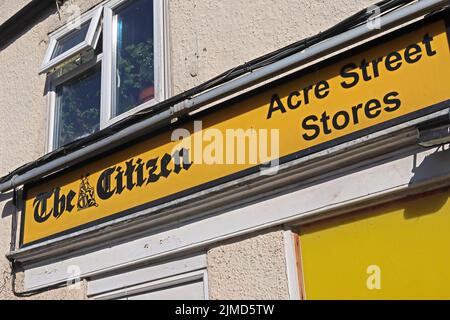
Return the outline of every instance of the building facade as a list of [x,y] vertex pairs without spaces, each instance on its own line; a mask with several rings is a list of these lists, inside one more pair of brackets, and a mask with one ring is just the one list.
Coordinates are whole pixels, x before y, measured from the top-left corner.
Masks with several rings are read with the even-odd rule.
[[[444,251],[450,240],[447,229],[450,223],[450,154],[448,150],[450,42],[448,1],[427,0],[375,5],[374,1],[331,1],[282,0],[278,1],[136,0],[8,1],[0,3],[0,113],[0,215],[0,299],[347,299],[450,298],[450,260]],[[239,151],[240,141],[244,146],[243,159],[229,155]],[[229,130],[234,144],[228,148]]]

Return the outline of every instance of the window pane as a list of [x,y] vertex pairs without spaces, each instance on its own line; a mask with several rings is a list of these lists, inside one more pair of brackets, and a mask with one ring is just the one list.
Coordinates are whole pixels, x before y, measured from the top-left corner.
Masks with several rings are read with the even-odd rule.
[[86,38],[87,33],[89,28],[89,23],[86,23],[79,28],[81,29],[74,29],[72,32],[58,40],[54,51],[52,55],[52,59],[66,52],[77,45],[83,42]]
[[119,115],[145,102],[154,98],[154,52],[153,29],[153,0],[137,0],[118,11],[116,15],[117,33],[116,67],[117,71],[115,109],[114,115]]
[[55,148],[64,145],[77,139],[93,133],[99,130],[100,118],[100,103],[101,81],[101,75],[100,68],[95,68],[76,78],[56,88],[57,104],[55,117],[56,121],[55,140]]

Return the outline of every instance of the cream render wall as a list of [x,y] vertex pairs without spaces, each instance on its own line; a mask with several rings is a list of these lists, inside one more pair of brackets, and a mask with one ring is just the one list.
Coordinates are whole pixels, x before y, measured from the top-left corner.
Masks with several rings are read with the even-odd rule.
[[32,1],[30,0],[1,0],[0,3],[0,25],[2,24],[12,16],[19,10]]
[[334,25],[349,16],[377,2],[377,0],[262,0],[254,1],[232,0],[223,1],[213,0],[169,0],[169,21],[171,42],[171,77],[174,94],[182,92],[238,65],[307,37],[318,33]]
[[243,299],[256,300],[290,299],[289,294],[283,234],[283,230],[271,230],[264,233],[251,236],[244,239],[234,239],[223,244],[219,244],[214,248],[210,249],[207,254],[207,267],[209,283],[209,291],[210,299],[221,299],[234,300]]
[[[170,50],[169,54],[171,67],[170,77],[173,94],[179,93],[203,82],[224,71],[254,58],[330,27],[359,10],[372,4],[375,0],[322,0],[318,1],[296,0],[263,0],[253,1],[231,0],[168,0]],[[59,13],[54,9],[44,13],[37,21],[33,21],[28,28],[0,50],[0,177],[21,165],[45,154],[47,122],[47,104],[45,94],[46,76],[38,76],[38,70],[48,43],[48,34],[71,18],[78,7],[82,13],[101,2],[100,0],[66,0]],[[227,244],[210,250],[208,260],[210,272],[211,297],[215,299],[245,297],[287,298],[287,286],[283,272],[285,265],[280,242],[280,232],[276,231]],[[0,299],[15,298],[11,292],[9,263],[3,256],[9,251],[11,239],[11,217],[14,213],[12,202],[12,193],[0,196]],[[0,23],[4,22],[29,1],[1,0],[0,5]],[[52,290],[33,298],[83,298],[85,294],[83,285],[78,293],[64,289]],[[261,269],[268,260],[276,267],[277,275]],[[270,283],[263,281],[257,275],[258,270],[268,273]],[[225,271],[234,281],[225,282]],[[231,252],[237,256],[229,261]],[[251,254],[256,247],[255,256]],[[238,286],[244,283],[247,287]]]

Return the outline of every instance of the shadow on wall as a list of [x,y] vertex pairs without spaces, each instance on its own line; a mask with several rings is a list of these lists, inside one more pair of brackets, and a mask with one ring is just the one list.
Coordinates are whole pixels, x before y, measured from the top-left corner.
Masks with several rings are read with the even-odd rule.
[[17,24],[13,26],[10,25],[9,28],[15,29],[15,33],[14,31],[10,32],[14,35],[10,38],[6,38],[0,39],[0,52],[6,49],[19,38],[28,32],[35,26],[40,23],[46,20],[50,16],[57,13],[56,3],[55,5],[50,7],[45,10],[41,14],[30,19],[23,23]]
[[[443,146],[436,149],[436,152],[425,157],[423,161],[418,166],[416,155],[414,158],[413,176],[409,183],[409,186],[413,186],[421,183],[431,176],[438,177],[440,172],[442,172],[442,168],[450,168],[450,146]],[[449,198],[449,188],[445,188],[445,189],[417,195],[414,199],[418,201],[407,202],[404,214],[405,219],[413,219],[418,217],[436,213],[446,204]],[[429,201],[419,201],[425,197],[428,197]]]
[[0,194],[0,204],[4,204],[3,209],[1,213],[1,217],[2,219],[7,217],[12,216],[15,211],[15,207],[13,203],[13,192],[11,192],[4,194]]
[[0,204],[4,206],[1,212],[1,220],[11,216],[12,217],[10,231],[11,238],[10,239],[10,250],[12,251],[16,249],[16,240],[18,233],[17,227],[18,223],[18,209],[14,203],[14,197],[17,195],[18,199],[22,197],[22,193],[20,192],[17,194],[15,192],[11,192],[4,194],[0,194]]

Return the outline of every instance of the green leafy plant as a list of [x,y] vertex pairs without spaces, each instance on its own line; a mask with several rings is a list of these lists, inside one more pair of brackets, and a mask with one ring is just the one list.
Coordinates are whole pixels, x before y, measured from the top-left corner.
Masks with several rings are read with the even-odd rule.
[[119,106],[121,106],[122,112],[128,110],[140,103],[139,99],[139,95],[142,90],[154,86],[154,59],[153,40],[151,40],[129,45],[122,50],[118,60],[118,67],[120,79],[119,96]]
[[76,139],[80,138],[93,133],[99,130],[100,114],[100,73],[94,73],[90,72],[76,79],[73,82],[68,84],[58,90],[59,103],[58,104],[58,124],[59,128],[58,133],[58,141],[57,145],[61,146],[71,142]]

